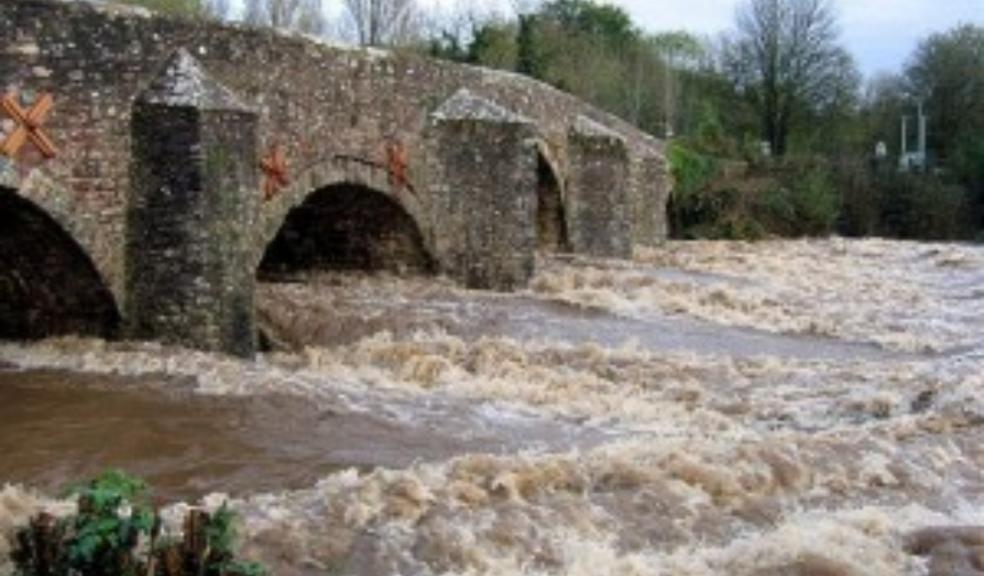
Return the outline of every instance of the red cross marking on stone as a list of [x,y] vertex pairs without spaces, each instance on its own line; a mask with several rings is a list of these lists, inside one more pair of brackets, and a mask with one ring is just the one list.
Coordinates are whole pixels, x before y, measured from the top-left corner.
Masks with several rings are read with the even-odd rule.
[[397,189],[409,188],[408,169],[408,159],[406,150],[401,142],[397,140],[392,140],[386,144],[387,168],[389,176],[390,185]]
[[263,186],[264,200],[268,201],[272,199],[285,187],[289,185],[288,169],[285,155],[282,149],[278,144],[273,144],[267,154],[261,160],[260,164],[261,168],[264,173],[264,182]]
[[22,108],[18,97],[14,94],[6,94],[0,101],[0,107],[17,125],[14,129],[0,145],[0,154],[13,158],[17,155],[25,143],[30,140],[46,159],[53,159],[57,154],[57,149],[41,128],[43,124],[54,105],[53,97],[46,93],[39,96],[29,110]]

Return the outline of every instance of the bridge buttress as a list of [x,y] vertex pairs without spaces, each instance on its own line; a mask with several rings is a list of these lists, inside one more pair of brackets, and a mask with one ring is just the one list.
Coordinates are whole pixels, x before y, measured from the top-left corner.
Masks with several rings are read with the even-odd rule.
[[470,288],[500,290],[512,290],[526,285],[534,272],[536,243],[537,161],[535,126],[528,120],[462,89],[432,114],[429,132],[430,157],[429,178],[433,200],[432,217],[435,228],[441,230],[435,239],[436,257],[443,271]]
[[602,257],[623,258],[632,257],[633,223],[628,191],[630,162],[625,140],[617,133],[584,116],[579,116],[568,132],[568,152],[570,159],[567,194],[570,248],[576,253]]
[[254,282],[250,242],[258,201],[257,167],[258,115],[242,104],[234,94],[208,77],[188,53],[180,49],[168,63],[164,72],[135,100],[132,119],[131,197],[129,201],[126,254],[126,318],[128,336],[249,357],[255,353]]

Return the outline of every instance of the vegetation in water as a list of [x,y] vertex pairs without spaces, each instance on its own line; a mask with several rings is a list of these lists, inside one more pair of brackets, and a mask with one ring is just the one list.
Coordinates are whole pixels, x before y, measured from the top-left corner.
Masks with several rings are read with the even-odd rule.
[[178,540],[165,534],[160,517],[149,505],[149,488],[144,482],[119,471],[109,471],[89,483],[69,490],[68,494],[77,500],[77,513],[61,519],[41,513],[18,533],[11,557],[18,576],[262,576],[267,572],[258,564],[236,560],[234,550],[236,535],[234,514],[225,504],[212,514],[193,509],[185,518],[182,538]]

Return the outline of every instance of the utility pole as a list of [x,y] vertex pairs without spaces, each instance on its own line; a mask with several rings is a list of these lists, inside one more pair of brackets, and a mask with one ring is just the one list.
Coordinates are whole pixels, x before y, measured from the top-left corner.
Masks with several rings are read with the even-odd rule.
[[908,116],[903,115],[901,119],[901,141],[899,161],[899,167],[901,171],[908,171],[909,167],[908,140]]
[[901,141],[899,163],[899,171],[906,172],[913,168],[925,171],[928,165],[927,150],[927,118],[925,114],[923,101],[919,100],[917,107],[917,142],[915,151],[909,152],[908,130],[909,116],[903,115],[901,119]]
[[918,150],[920,167],[925,170],[927,166],[927,119],[924,113],[922,100],[919,101],[918,108],[918,128],[919,132],[918,141]]

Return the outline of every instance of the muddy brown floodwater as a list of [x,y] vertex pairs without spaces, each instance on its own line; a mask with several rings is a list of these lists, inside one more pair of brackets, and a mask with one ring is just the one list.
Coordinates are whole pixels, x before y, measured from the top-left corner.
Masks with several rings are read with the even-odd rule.
[[124,469],[147,480],[155,489],[155,498],[164,503],[198,498],[220,491],[233,494],[303,488],[338,470],[406,467],[417,462],[446,460],[457,455],[477,453],[508,453],[523,449],[567,446],[570,442],[596,443],[601,434],[561,423],[502,413],[497,421],[460,404],[407,402],[400,408],[417,415],[412,421],[394,416],[382,402],[371,412],[354,408],[342,401],[312,403],[301,397],[273,393],[229,398],[195,393],[189,385],[176,379],[146,376],[137,379],[62,372],[34,371],[30,372],[0,371],[0,481],[25,483],[57,493],[70,482],[94,476],[109,468]]
[[[657,249],[640,249],[632,262],[564,257],[544,258],[529,290],[511,295],[468,292],[437,279],[315,274],[290,283],[260,286],[258,304],[264,334],[274,348],[253,362],[153,345],[65,339],[26,345],[0,343],[0,483],[11,483],[0,491],[0,556],[14,527],[41,508],[64,510],[53,489],[68,480],[114,464],[145,475],[174,499],[214,506],[227,498],[243,518],[244,555],[263,561],[278,575],[865,576],[979,576],[984,563],[984,249],[972,246],[830,239],[819,241],[744,243],[672,243]],[[186,504],[176,502],[167,513],[175,519]]]

